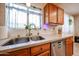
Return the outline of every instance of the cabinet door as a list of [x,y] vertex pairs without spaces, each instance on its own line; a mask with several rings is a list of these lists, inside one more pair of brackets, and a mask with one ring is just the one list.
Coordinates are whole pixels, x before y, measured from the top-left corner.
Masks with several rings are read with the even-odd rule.
[[25,48],[23,49],[18,50],[10,52],[9,51],[9,56],[30,56],[30,48]]
[[65,47],[66,51],[66,56],[72,56],[73,54],[73,37],[69,37],[71,38],[67,38],[66,41],[66,49]]
[[66,39],[66,44],[70,44],[73,43],[73,37],[70,37]]
[[32,47],[31,50],[31,56],[34,56],[41,53],[42,49],[42,47],[40,46],[34,46],[36,47]]
[[66,47],[66,56],[72,56],[73,52],[73,47],[72,42],[70,45],[69,43]]
[[45,51],[47,52],[44,52],[36,56],[50,56],[50,51]]
[[58,24],[64,24],[64,10],[60,8],[58,8]]
[[57,7],[55,5],[51,4],[49,4],[49,22],[50,24],[55,23],[57,23]]
[[44,25],[46,22],[46,25],[49,21],[48,22],[49,15],[47,14],[49,14],[48,10],[49,8],[47,4],[44,8]]

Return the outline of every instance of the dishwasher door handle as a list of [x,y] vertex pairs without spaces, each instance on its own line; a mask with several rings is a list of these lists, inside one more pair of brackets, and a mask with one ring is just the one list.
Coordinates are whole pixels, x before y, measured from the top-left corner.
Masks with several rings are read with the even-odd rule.
[[55,45],[56,44],[52,43],[52,47],[54,56],[56,56]]

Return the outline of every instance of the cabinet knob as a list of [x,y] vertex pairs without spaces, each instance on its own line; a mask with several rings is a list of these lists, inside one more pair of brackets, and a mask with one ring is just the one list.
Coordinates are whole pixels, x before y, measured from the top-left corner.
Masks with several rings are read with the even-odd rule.
[[42,48],[41,49],[42,51]]

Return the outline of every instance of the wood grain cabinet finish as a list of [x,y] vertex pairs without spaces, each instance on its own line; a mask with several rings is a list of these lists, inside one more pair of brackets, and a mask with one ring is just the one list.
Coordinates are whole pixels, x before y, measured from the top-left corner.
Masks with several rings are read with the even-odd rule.
[[55,5],[48,3],[50,4],[47,4],[44,8],[44,23],[52,24],[53,23],[57,23],[57,9]]
[[52,23],[57,23],[57,7],[55,5],[49,4],[49,21],[50,25]]
[[58,8],[58,24],[59,24],[63,25],[64,23],[64,10],[60,8]]
[[73,54],[73,48],[71,44],[67,46],[66,49],[66,56],[72,56]]
[[47,23],[51,25],[52,24],[59,24],[63,25],[64,23],[64,10],[60,8],[53,4],[49,3],[45,5],[47,6],[44,7],[44,24]]
[[30,49],[29,48],[25,48],[23,49],[18,50],[10,52],[9,53],[10,55],[15,56],[30,56]]
[[0,54],[0,56],[49,56],[50,54],[50,43],[45,43],[47,44],[44,44],[32,47],[29,48],[25,48],[13,51],[9,52],[6,54]]
[[49,14],[48,10],[49,8],[47,4],[46,7],[44,9],[44,17],[45,21],[44,19],[44,24],[47,23],[49,23],[48,18],[49,20]]
[[46,51],[36,56],[50,56],[50,50]]
[[66,41],[66,49],[65,47],[66,52],[66,56],[72,56],[73,54],[73,37],[69,37],[71,38],[67,38]]
[[31,48],[31,55],[34,56],[44,52],[50,50],[50,43],[47,43],[47,44],[36,46]]

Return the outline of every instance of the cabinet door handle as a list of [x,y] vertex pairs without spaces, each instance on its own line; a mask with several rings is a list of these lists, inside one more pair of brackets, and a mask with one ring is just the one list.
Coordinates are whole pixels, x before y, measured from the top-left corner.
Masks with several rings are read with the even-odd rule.
[[42,48],[41,49],[42,51]]

